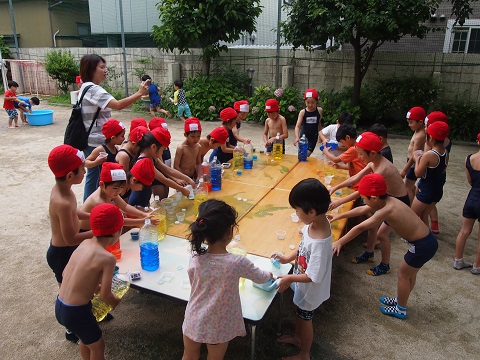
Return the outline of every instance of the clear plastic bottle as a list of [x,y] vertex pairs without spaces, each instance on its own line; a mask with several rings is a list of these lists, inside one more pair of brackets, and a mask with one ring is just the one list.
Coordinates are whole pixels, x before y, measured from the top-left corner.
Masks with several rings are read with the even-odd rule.
[[245,144],[244,148],[243,165],[244,169],[252,169],[253,165],[253,146],[250,142],[249,144]]
[[140,256],[140,260],[142,269],[148,271],[154,271],[158,269],[160,265],[159,253],[158,246],[158,232],[155,226],[151,224],[150,218],[146,218],[144,226],[139,230]]
[[218,160],[216,156],[215,155],[211,163],[211,179],[212,189],[213,191],[217,191],[221,190],[222,180],[222,166],[220,162]]
[[244,153],[245,151],[241,143],[237,143],[233,151],[233,161],[232,159],[233,165],[233,169],[234,171],[243,169],[243,163]]
[[203,161],[201,165],[202,169],[202,177],[204,181],[208,188],[208,192],[210,192],[212,189],[211,178],[211,165],[207,161]]
[[[95,294],[91,301],[92,303],[92,312],[98,322],[102,321],[111,310],[112,312],[112,307],[101,300],[99,294]],[[111,290],[118,298],[122,298],[129,289],[130,285],[129,282],[121,280],[116,275],[112,279],[112,283]]]
[[273,144],[273,154],[274,160],[282,160],[283,158],[283,142],[280,138],[280,133],[277,133],[276,138]]
[[305,135],[306,134],[303,134],[300,139],[298,143],[298,159],[300,162],[304,162],[307,161],[308,153],[308,140]]
[[[227,246],[227,251],[230,253],[238,255],[247,256],[247,248],[245,244],[240,240],[240,235],[236,234],[233,239]],[[240,287],[244,286],[245,280],[245,278],[240,278],[239,281],[239,287]]]
[[195,191],[194,206],[194,216],[197,217],[198,215],[198,209],[201,203],[202,203],[207,200],[208,200],[208,186],[207,186],[202,178],[199,178],[199,183]]
[[167,229],[167,225],[166,210],[160,200],[158,195],[154,195],[154,201],[150,204],[150,208],[153,210],[151,215],[153,219],[158,221],[156,227],[158,234],[158,242],[164,239],[166,235]]

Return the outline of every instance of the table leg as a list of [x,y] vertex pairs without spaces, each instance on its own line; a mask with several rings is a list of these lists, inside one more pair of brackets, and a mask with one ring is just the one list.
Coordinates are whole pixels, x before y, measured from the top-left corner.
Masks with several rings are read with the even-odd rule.
[[279,336],[283,335],[281,333],[282,322],[283,304],[284,296],[283,298],[283,293],[280,293],[278,294],[280,298],[279,301],[278,313],[277,328],[277,335]]
[[256,337],[256,325],[254,324],[250,324],[251,336],[251,360],[255,360],[255,355]]

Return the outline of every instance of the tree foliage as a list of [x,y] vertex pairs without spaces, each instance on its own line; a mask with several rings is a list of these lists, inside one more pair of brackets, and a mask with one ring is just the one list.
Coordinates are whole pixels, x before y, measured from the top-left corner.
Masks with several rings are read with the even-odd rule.
[[178,50],[182,53],[189,52],[190,47],[199,47],[203,50],[202,58],[204,62],[204,73],[208,74],[210,67],[210,61],[215,58],[223,51],[228,51],[227,47],[223,42],[228,43],[238,40],[243,32],[255,32],[256,18],[261,14],[261,8],[258,0],[207,0],[203,1],[193,0],[160,0],[157,5],[161,25],[153,27],[153,38],[159,44],[159,48],[168,51]]
[[46,54],[46,60],[45,69],[49,76],[56,80],[57,84],[59,88],[63,93],[67,93],[69,89],[69,85],[75,83],[75,79],[79,72],[79,66],[70,51],[55,50]]
[[0,35],[0,46],[1,54],[3,59],[8,59],[13,58],[12,54],[9,47],[7,45],[4,41],[2,35]]

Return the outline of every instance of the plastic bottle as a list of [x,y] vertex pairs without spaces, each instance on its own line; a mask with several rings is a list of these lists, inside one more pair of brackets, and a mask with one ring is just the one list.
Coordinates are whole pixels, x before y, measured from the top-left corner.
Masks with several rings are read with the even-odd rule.
[[298,143],[298,159],[300,162],[304,162],[307,161],[308,153],[308,141],[305,135],[306,134],[303,134],[300,139]]
[[277,133],[276,138],[273,144],[273,154],[274,160],[282,160],[283,158],[283,143],[281,139],[280,138],[280,133]]
[[213,191],[217,191],[221,190],[222,180],[222,166],[220,162],[218,161],[216,156],[212,159],[211,166],[211,179],[212,189]]
[[162,204],[160,200],[158,195],[154,195],[154,201],[150,204],[150,208],[154,211],[151,212],[152,219],[160,221],[156,226],[158,234],[157,240],[160,241],[164,239],[166,235],[167,229],[166,209]]
[[245,144],[244,148],[243,165],[244,169],[252,169],[253,165],[253,146],[250,142],[249,144]]
[[211,168],[210,163],[206,162],[208,161],[203,161],[201,166],[202,168],[202,176],[205,184],[207,185],[208,191],[209,193],[212,189],[211,178]]
[[158,232],[155,226],[151,224],[150,218],[146,218],[144,226],[140,229],[139,233],[140,251],[140,260],[142,269],[148,271],[154,271],[158,269],[160,264],[159,254],[158,247]]
[[232,159],[233,165],[233,171],[239,170],[243,169],[243,165],[244,149],[241,143],[237,143],[233,151],[233,161]]
[[[227,251],[230,253],[238,255],[247,256],[247,248],[245,244],[240,240],[240,235],[236,234],[233,239],[227,246]],[[245,279],[240,277],[239,282],[239,287],[245,286],[244,285]]]
[[[95,294],[91,301],[92,303],[92,312],[98,322],[102,321],[111,310],[112,312],[112,307],[101,300],[99,295]],[[129,289],[130,285],[129,282],[121,280],[117,276],[113,276],[111,290],[118,298],[122,298]]]
[[194,216],[197,217],[198,215],[198,209],[201,203],[207,200],[208,200],[208,188],[203,179],[201,178],[200,177],[199,182],[199,183],[195,191],[194,206]]

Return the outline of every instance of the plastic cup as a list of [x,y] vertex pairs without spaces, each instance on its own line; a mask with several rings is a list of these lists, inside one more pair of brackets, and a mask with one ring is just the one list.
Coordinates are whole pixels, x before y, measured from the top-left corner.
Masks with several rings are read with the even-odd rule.
[[335,196],[341,196],[342,194],[342,189],[339,189],[335,191]]
[[169,206],[172,206],[174,201],[172,200],[174,199],[169,198],[165,198],[161,200],[161,202],[165,207]]
[[293,223],[294,221],[296,224],[299,220],[299,218],[296,213],[292,213],[291,215],[291,219]]
[[282,230],[277,230],[276,233],[277,239],[280,240],[284,240],[286,236],[286,231]]
[[299,234],[303,234],[303,229],[304,225],[300,225],[297,227],[298,231]]
[[175,194],[175,198],[177,202],[177,203],[181,201],[182,199],[183,194],[179,191],[177,190]]
[[118,249],[114,250],[111,251],[111,252],[115,257],[118,262],[121,259],[122,255],[122,250]]
[[327,185],[330,185],[331,182],[333,177],[332,175],[328,175],[330,176],[326,176],[325,175],[324,180]]
[[108,156],[108,153],[106,152],[101,152],[100,151],[99,156],[103,158]]
[[139,231],[137,230],[132,230],[131,233],[131,240],[135,241],[139,240]]
[[185,213],[183,212],[178,212],[177,214],[176,212],[176,217],[179,222],[183,222],[185,219]]
[[243,171],[242,173],[242,170],[238,169],[237,171],[236,169],[236,174],[238,175],[242,175]]

